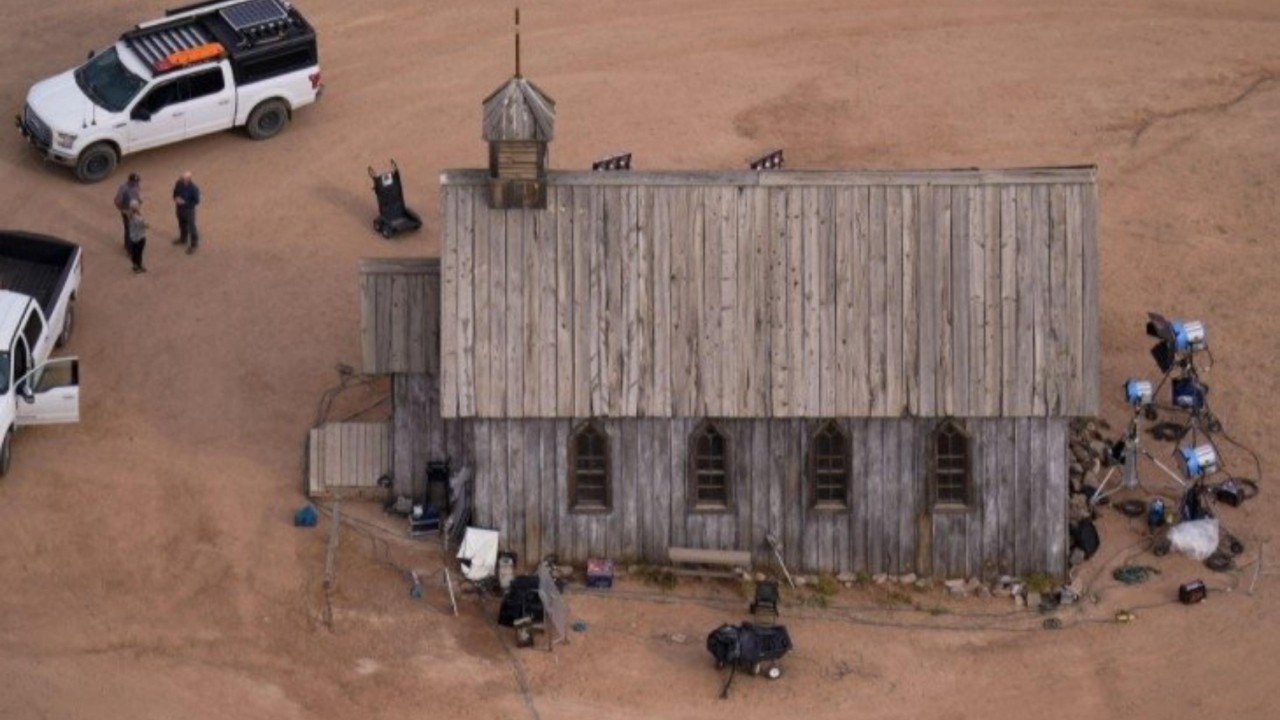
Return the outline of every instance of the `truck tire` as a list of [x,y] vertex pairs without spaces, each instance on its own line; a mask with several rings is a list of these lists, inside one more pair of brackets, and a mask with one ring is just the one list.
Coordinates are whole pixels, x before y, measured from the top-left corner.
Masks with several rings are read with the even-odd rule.
[[262,102],[252,110],[247,120],[246,129],[251,138],[258,140],[263,140],[273,137],[281,132],[289,120],[288,108],[283,101],[275,99]]
[[13,432],[11,428],[5,435],[3,440],[0,444],[0,477],[6,476],[10,468],[12,451],[11,446]]
[[61,330],[55,341],[55,348],[61,348],[69,342],[73,331],[74,326],[75,304],[74,299],[69,299]]
[[118,160],[117,153],[111,145],[105,142],[99,142],[91,145],[80,154],[77,162],[75,171],[78,179],[85,183],[96,183],[108,177],[116,167]]

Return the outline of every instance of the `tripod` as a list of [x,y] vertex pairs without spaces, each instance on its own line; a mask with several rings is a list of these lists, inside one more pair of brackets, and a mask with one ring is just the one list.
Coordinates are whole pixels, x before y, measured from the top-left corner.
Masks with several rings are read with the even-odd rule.
[[[1132,417],[1123,440],[1123,460],[1121,465],[1110,468],[1089,500],[1090,505],[1096,505],[1101,499],[1109,496],[1120,490],[1136,488],[1140,485],[1137,473],[1137,462],[1139,452],[1162,470],[1181,488],[1186,488],[1186,483],[1172,470],[1141,446],[1138,428],[1138,418],[1143,409],[1139,408]],[[1118,470],[1122,470],[1122,474],[1119,484],[1110,490],[1106,490],[1108,483]]]

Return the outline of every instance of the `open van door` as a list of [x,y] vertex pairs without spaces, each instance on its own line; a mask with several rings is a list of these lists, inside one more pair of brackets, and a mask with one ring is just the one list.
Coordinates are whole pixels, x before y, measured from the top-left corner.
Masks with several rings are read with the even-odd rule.
[[58,358],[46,362],[38,366],[19,379],[15,387],[17,394],[16,424],[21,425],[35,425],[79,422],[78,358]]

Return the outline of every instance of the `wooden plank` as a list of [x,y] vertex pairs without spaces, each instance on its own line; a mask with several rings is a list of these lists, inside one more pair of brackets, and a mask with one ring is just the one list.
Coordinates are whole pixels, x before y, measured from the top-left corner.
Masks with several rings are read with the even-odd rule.
[[[389,318],[391,322],[388,336],[390,351],[388,358],[388,367],[395,371],[404,371],[408,369],[408,308],[407,277],[402,275],[385,276],[384,283],[390,290],[390,299]],[[458,306],[458,325],[461,330],[463,312],[459,301]],[[459,377],[461,377],[461,368],[459,368]],[[461,350],[458,355],[461,359]]]
[[805,363],[804,340],[805,305],[803,301],[804,265],[804,253],[802,219],[803,215],[803,196],[801,188],[788,188],[786,212],[787,252],[787,274],[786,297],[787,302],[788,392],[790,396],[788,404],[788,415],[793,417],[802,416],[808,412],[806,391],[809,368]]
[[530,484],[526,482],[528,470],[526,466],[526,428],[533,424],[520,421],[513,420],[507,422],[507,468],[508,510],[509,520],[508,531],[510,547],[517,552],[522,561],[526,562],[534,557],[527,542],[528,538],[527,534],[529,509],[527,498],[530,494]]
[[477,527],[493,527],[493,516],[492,511],[494,488],[493,472],[491,468],[491,455],[492,443],[490,430],[492,421],[485,419],[474,422],[474,435],[473,490],[472,494],[473,510],[473,517],[470,522]]
[[737,350],[729,355],[738,355],[729,404],[735,417],[747,417],[760,414],[752,406],[752,382],[757,370],[756,364],[758,343],[755,321],[755,296],[762,286],[755,284],[756,247],[754,242],[752,196],[751,192],[738,187],[734,192],[737,250],[736,255],[735,311],[731,341]]
[[1033,276],[1035,272],[1034,258],[1035,252],[1034,228],[1031,187],[1024,185],[1017,188],[1017,346],[1018,383],[1012,415],[1024,416],[1033,414],[1036,370],[1034,353],[1035,289]]
[[555,553],[560,544],[559,535],[562,525],[559,520],[561,503],[564,496],[559,490],[560,476],[558,472],[557,439],[557,419],[543,419],[538,421],[541,444],[541,458],[534,481],[539,487],[539,497],[541,509],[541,556],[548,554]]
[[1082,271],[1084,259],[1082,230],[1081,185],[1069,185],[1065,191],[1065,219],[1066,223],[1065,254],[1066,309],[1064,342],[1066,347],[1066,357],[1067,415],[1084,415],[1084,369],[1083,280]]
[[836,409],[836,382],[835,377],[836,345],[838,338],[835,321],[836,309],[836,286],[835,269],[836,265],[834,212],[835,198],[835,188],[822,188],[817,191],[818,199],[817,238],[816,249],[818,285],[817,291],[818,311],[817,339],[818,343],[818,363],[816,367],[818,378],[818,401],[815,407],[817,413],[824,417],[834,416]]
[[1000,406],[1002,416],[1013,416],[1019,405],[1017,401],[1018,375],[1018,320],[1017,211],[1017,196],[1016,187],[1003,187],[1000,191],[1000,237],[1001,361],[1002,365]]
[[849,551],[853,561],[853,567],[856,572],[871,572],[872,563],[869,554],[869,523],[871,511],[870,504],[871,491],[868,418],[856,417],[848,421],[849,443],[851,451],[851,465],[861,471],[852,473],[850,483],[851,525],[851,542]]
[[916,416],[920,415],[920,381],[921,375],[919,351],[919,244],[920,232],[919,215],[917,211],[919,194],[915,188],[902,188],[903,222],[902,249],[902,371],[904,380],[903,393],[904,413]]
[[377,276],[362,271],[359,277],[360,309],[361,318],[360,323],[360,330],[362,369],[364,373],[369,374],[380,372],[379,360],[376,355],[376,344],[377,310],[376,298]]
[[693,340],[696,336],[696,321],[691,312],[693,244],[697,237],[694,224],[692,192],[666,191],[671,204],[670,281],[670,314],[671,406],[673,416],[688,416],[696,413],[694,396],[696,385],[696,346]]
[[[496,414],[493,401],[493,387],[491,370],[493,346],[491,340],[491,325],[493,319],[490,307],[490,297],[492,290],[490,220],[501,217],[488,209],[482,200],[474,204],[474,264],[475,268],[474,299],[474,351],[475,365],[474,380],[475,414],[482,417],[490,417]],[[425,302],[425,282],[421,290],[424,296],[420,301]],[[422,341],[410,340],[416,344]]]
[[[552,505],[554,509],[554,540],[552,551],[559,555],[562,562],[573,555],[573,549],[575,525],[573,517],[569,510],[568,483],[568,439],[571,423],[568,419],[558,418],[550,422],[550,432],[552,460],[548,470],[554,474],[552,478],[547,479],[554,488]],[[572,202],[566,201],[570,206]]]
[[997,571],[1002,574],[1011,574],[1016,572],[1016,534],[1014,530],[1015,524],[1017,476],[1016,462],[1017,450],[1017,421],[1013,418],[1000,418],[997,422],[999,457],[997,458],[999,478],[997,492],[997,513],[999,525],[997,535],[998,552],[997,561]]
[[900,476],[900,446],[899,435],[902,424],[899,420],[890,418],[873,420],[881,426],[882,455],[880,480],[881,494],[881,565],[883,573],[900,574],[906,571],[901,570],[899,550],[900,519],[902,510]]
[[953,414],[963,417],[972,415],[969,403],[971,324],[970,315],[971,293],[971,276],[970,272],[971,250],[969,188],[955,187],[952,192],[951,276],[952,280],[951,306],[952,324],[952,364],[950,390]]
[[866,421],[866,467],[867,495],[866,499],[867,511],[867,552],[869,560],[869,571],[873,573],[885,572],[886,517],[883,512],[885,492],[884,429],[886,421],[879,418],[871,418]]
[[1015,493],[1013,518],[1015,573],[1024,574],[1034,570],[1035,555],[1033,546],[1035,529],[1033,525],[1033,491],[1035,487],[1034,469],[1036,461],[1031,454],[1031,440],[1034,429],[1035,418],[1019,416],[1016,420],[1016,444],[1014,450],[1015,478]]
[[719,211],[719,300],[718,304],[715,354],[720,366],[720,372],[716,374],[715,389],[711,406],[718,408],[713,414],[726,417],[736,417],[742,414],[736,403],[737,380],[744,357],[743,349],[738,345],[737,312],[738,278],[738,253],[736,188],[722,188],[717,192]]
[[802,421],[793,419],[786,422],[787,431],[783,440],[784,466],[783,476],[785,484],[784,494],[785,534],[783,541],[785,547],[790,548],[787,561],[797,566],[813,567],[805,561],[810,558],[807,549],[802,547],[801,541],[803,537],[805,511],[807,510],[803,488],[803,469],[800,462],[801,453],[800,449]]
[[701,415],[722,415],[722,392],[724,359],[722,353],[722,308],[721,269],[724,227],[721,204],[721,193],[718,188],[708,188],[702,195],[705,236],[701,260],[700,335],[698,358],[701,397],[699,405]]
[[[572,358],[573,370],[573,417],[586,417],[592,415],[591,352],[593,334],[589,325],[590,307],[594,301],[591,291],[591,266],[588,258],[592,255],[591,238],[588,233],[589,217],[589,191],[573,188],[571,202],[571,251],[573,259],[572,280],[572,308],[573,330],[571,340],[573,344]],[[569,193],[571,188],[559,188],[561,193]],[[563,225],[558,225],[558,233],[565,231]]]
[[607,371],[608,395],[608,414],[613,417],[621,416],[625,410],[623,392],[626,328],[624,310],[624,259],[628,243],[619,241],[622,237],[624,202],[621,187],[605,187],[604,192],[604,234],[601,241],[606,252],[605,313],[607,331],[603,337],[607,350],[605,354]]
[[887,413],[886,344],[886,273],[887,269],[886,248],[886,204],[885,189],[880,186],[872,186],[869,191],[869,259],[870,263],[869,290],[869,355],[868,380],[870,415],[882,417]]
[[426,372],[428,350],[425,344],[427,332],[426,325],[433,320],[439,323],[439,306],[427,304],[426,288],[427,278],[425,274],[405,274],[408,304],[411,319],[409,323],[407,341],[408,345],[407,372]]
[[939,339],[936,268],[937,264],[937,253],[935,200],[936,188],[928,186],[919,189],[918,201],[919,231],[917,283],[917,292],[919,395],[917,414],[923,417],[936,416],[941,410],[941,405],[938,401],[936,380],[939,357]]
[[607,335],[608,331],[607,290],[607,255],[610,249],[605,238],[604,222],[604,190],[597,188],[589,190],[586,241],[589,248],[588,261],[589,290],[588,317],[588,353],[591,401],[589,414],[595,416],[607,416],[609,412],[608,353]]
[[1068,419],[1059,417],[1047,418],[1046,456],[1048,460],[1044,503],[1046,518],[1043,532],[1046,543],[1044,559],[1046,572],[1060,579],[1067,570],[1068,498]]
[[686,512],[688,489],[687,475],[688,451],[688,421],[679,417],[670,419],[666,424],[668,429],[668,449],[669,471],[668,480],[670,488],[670,515],[668,545],[687,545],[687,518],[689,514]]
[[622,305],[620,332],[618,336],[623,347],[619,350],[623,365],[620,375],[622,396],[619,412],[623,417],[637,417],[642,368],[641,349],[643,332],[641,326],[642,320],[639,308],[639,289],[644,282],[639,254],[639,228],[638,187],[623,187],[620,207],[622,214],[619,235],[615,236],[621,250],[621,267],[620,278],[622,285],[621,299]]
[[[1087,183],[1096,180],[1097,167],[1083,166],[994,169],[873,170],[818,170],[778,172],[738,171],[637,171],[622,173],[604,173],[584,171],[549,171],[549,181],[551,185],[596,186],[625,185],[687,186],[728,185],[777,187],[837,185],[913,185],[934,184],[961,185],[1060,183]],[[446,169],[440,175],[441,186],[470,185],[485,185],[488,181],[488,171],[483,169]]]
[[623,429],[623,445],[620,453],[613,453],[621,456],[622,467],[619,477],[623,480],[622,495],[624,502],[622,508],[622,553],[624,557],[637,558],[640,554],[639,531],[642,512],[639,501],[639,486],[642,469],[639,447],[642,442],[641,431],[641,421],[631,418],[619,422]]
[[542,371],[540,345],[550,326],[541,326],[542,276],[542,247],[546,239],[543,227],[545,221],[543,212],[522,211],[522,229],[524,237],[523,253],[523,338],[521,342],[523,382],[523,417],[539,417],[541,409],[541,396],[546,392],[545,375]]
[[541,418],[557,416],[559,377],[557,344],[559,333],[558,302],[558,231],[556,226],[557,216],[554,197],[550,197],[546,211],[533,213],[538,240],[538,265],[540,273],[538,285],[539,299],[535,338],[539,360],[539,387],[536,391],[538,414]]
[[1079,415],[1097,415],[1099,408],[1099,396],[1100,366],[1098,314],[1099,310],[1099,238],[1097,186],[1091,182],[1081,190],[1083,262],[1082,268],[1083,282],[1083,343],[1081,347],[1083,354],[1083,403]]
[[322,433],[321,448],[323,460],[323,483],[326,489],[330,491],[341,488],[341,451],[340,444],[334,436],[335,432],[333,425],[326,425],[321,428]]
[[324,494],[327,490],[324,484],[324,459],[322,447],[323,441],[323,431],[319,428],[311,428],[308,433],[308,496],[313,497]]
[[523,219],[524,211],[506,211],[506,267],[507,293],[506,338],[503,346],[506,354],[506,417],[517,418],[524,416],[525,310],[525,281],[527,277],[525,246],[526,239]]
[[633,346],[634,358],[637,368],[628,375],[637,378],[635,394],[635,416],[648,415],[654,384],[655,323],[654,301],[653,194],[652,188],[640,188],[637,192],[636,235],[637,239],[636,268],[633,279],[637,285],[635,300],[635,324],[634,333],[629,341]]
[[[786,420],[772,419],[766,423],[769,439],[768,452],[768,505],[767,509],[768,521],[766,527],[767,532],[773,535],[777,540],[785,545],[786,536],[785,525],[786,518],[784,489],[785,485],[785,454]],[[787,558],[787,550],[784,546],[783,557]]]
[[488,294],[489,338],[487,343],[489,350],[489,387],[484,389],[487,399],[482,415],[486,417],[505,417],[507,405],[507,385],[506,381],[507,353],[506,321],[507,311],[506,232],[505,213],[488,213],[489,219],[487,239],[490,265]]
[[1032,413],[1040,417],[1046,416],[1048,390],[1051,379],[1049,329],[1049,213],[1048,186],[1038,185],[1032,188],[1033,243],[1031,256],[1032,270],[1030,279],[1034,304],[1034,313],[1032,322],[1033,336],[1033,369]]
[[443,365],[441,376],[441,401],[443,417],[457,417],[459,357],[457,351],[459,332],[457,324],[458,305],[457,288],[457,272],[458,236],[456,190],[442,188],[441,206],[443,211],[442,224],[442,316],[441,350]]
[[986,418],[976,426],[975,442],[981,446],[981,464],[975,467],[980,476],[981,493],[979,501],[981,507],[982,529],[980,544],[981,578],[989,581],[1000,574],[999,561],[1000,556],[999,533],[1001,520],[999,516],[999,500],[1003,479],[1000,472],[1000,455],[1006,451],[999,433],[999,425],[1006,420],[999,418]]
[[[947,186],[934,187],[934,215],[935,285],[932,295],[936,325],[937,361],[935,379],[937,413],[943,416],[954,416],[956,412],[953,377],[953,341],[954,337],[952,295],[951,220],[951,188]],[[951,531],[948,523],[947,532]]]
[[1028,463],[1029,473],[1028,502],[1030,510],[1028,534],[1029,538],[1028,571],[1043,571],[1045,567],[1049,513],[1045,505],[1047,496],[1046,487],[1048,483],[1048,458],[1046,446],[1046,434],[1048,419],[1038,416],[1030,419],[1030,439]]
[[575,329],[575,268],[573,227],[574,215],[572,188],[554,188],[553,198],[555,215],[555,261],[556,335],[555,342],[556,398],[555,414],[560,417],[571,417],[575,415]]
[[985,456],[991,449],[981,442],[983,429],[989,422],[985,417],[968,420],[967,426],[970,436],[972,479],[973,485],[969,510],[965,513],[966,519],[965,578],[982,577],[984,571],[983,538],[985,518],[983,513],[984,509],[984,500],[987,490],[985,475],[982,470],[985,462]]
[[772,189],[768,191],[769,213],[768,308],[770,343],[769,378],[770,413],[771,417],[785,417],[791,414],[790,381],[789,373],[790,363],[789,338],[787,317],[789,292],[788,273],[788,255],[789,237],[787,229],[787,193],[779,189]]
[[854,310],[853,259],[853,214],[854,192],[852,188],[837,188],[835,199],[835,231],[834,235],[835,271],[835,317],[834,414],[842,416],[852,415],[854,411],[853,394],[853,359],[854,345],[851,331]]
[[853,228],[852,277],[853,307],[850,319],[849,340],[851,346],[852,396],[851,400],[852,414],[858,416],[868,416],[871,410],[869,378],[870,366],[870,244],[869,189],[859,187],[854,190],[853,201]]
[[920,421],[914,418],[905,418],[898,421],[899,441],[897,450],[899,469],[897,481],[899,495],[898,521],[898,573],[903,574],[914,571],[916,520],[916,514],[921,511],[922,506],[916,502],[924,483],[920,476],[922,472],[917,466],[916,434]]
[[981,227],[983,251],[983,337],[981,345],[983,361],[981,372],[981,411],[984,416],[993,417],[1000,414],[1000,397],[1002,382],[1001,289],[1000,196],[998,187],[990,186],[981,189],[982,203]]
[[[457,192],[457,220],[456,231],[458,246],[458,270],[457,303],[459,341],[458,356],[459,366],[457,376],[458,414],[465,417],[474,416],[476,387],[475,368],[475,270],[474,263],[475,229],[472,196],[470,192]],[[409,313],[408,324],[417,324],[416,313]]]
[[751,551],[756,564],[765,565],[770,557],[765,535],[769,530],[769,489],[771,478],[768,420],[756,419],[748,421],[750,436],[750,459],[749,464],[751,473],[748,521],[743,529],[746,541],[745,548]]
[[746,294],[750,297],[754,358],[749,365],[751,370],[748,382],[748,413],[754,417],[766,417],[770,414],[772,385],[769,372],[772,353],[771,343],[772,338],[768,300],[770,289],[770,257],[772,237],[770,230],[770,211],[768,191],[762,188],[755,188],[749,191],[752,218],[751,225],[752,268],[749,290]]
[[1059,185],[1050,186],[1049,285],[1048,353],[1047,363],[1051,381],[1046,394],[1046,411],[1050,416],[1059,417],[1067,413],[1070,408],[1068,383],[1070,376],[1070,351],[1067,345],[1069,330],[1067,323],[1067,300],[1066,187]]
[[671,285],[673,277],[672,256],[672,190],[657,187],[653,192],[653,315],[653,376],[648,412],[649,416],[664,417],[673,415],[671,358],[673,321],[672,290]]
[[668,558],[671,563],[713,565],[734,568],[751,568],[751,553],[746,551],[675,547],[668,548]]
[[885,337],[884,344],[885,390],[883,404],[883,415],[893,417],[901,416],[904,412],[903,381],[903,319],[902,315],[903,275],[903,198],[900,188],[887,188],[886,193],[885,240]]

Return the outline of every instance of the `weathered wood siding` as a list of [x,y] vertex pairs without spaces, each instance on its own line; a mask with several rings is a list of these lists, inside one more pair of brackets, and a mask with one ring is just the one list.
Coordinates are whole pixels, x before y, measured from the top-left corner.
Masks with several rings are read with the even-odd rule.
[[489,210],[483,172],[449,171],[442,176],[443,258],[442,411],[445,417],[538,418],[579,416],[784,418],[829,415],[880,417],[1063,417],[1097,413],[1097,220],[1095,174],[1092,168],[1017,171],[702,173],[551,173],[546,210]]
[[443,421],[440,415],[439,375],[428,373],[405,374],[399,373],[392,377],[391,466],[394,490],[397,494],[418,497],[425,491],[426,466],[428,462],[449,460],[455,470],[472,461],[470,426],[456,421]]
[[[399,259],[365,258],[359,262],[361,317],[360,337],[361,341],[363,372],[370,374],[395,373],[439,373],[441,354],[440,320],[441,316],[441,260],[433,258],[411,258]],[[454,318],[452,328],[470,327],[471,315],[455,306],[449,315]],[[457,336],[451,335],[447,340],[451,353],[455,352]],[[469,278],[474,276],[475,269],[469,266],[465,269]],[[450,293],[455,299],[458,295],[451,287]],[[468,284],[466,291],[471,294],[472,288]]]
[[[974,492],[969,510],[933,512],[926,506],[930,434],[936,422],[928,419],[839,419],[850,445],[853,470],[849,508],[837,511],[813,509],[808,469],[812,438],[824,421],[809,419],[721,420],[716,426],[728,436],[733,501],[726,513],[687,512],[688,438],[700,419],[609,419],[601,423],[609,437],[613,507],[609,513],[575,513],[568,511],[568,440],[578,421],[567,419],[483,420],[446,421],[472,444],[476,485],[476,524],[501,530],[503,543],[528,560],[554,551],[563,560],[581,561],[594,555],[665,562],[668,546],[751,551],[759,563],[770,562],[764,534],[771,532],[783,541],[787,563],[793,569],[902,574],[924,570],[937,577],[966,577],[1042,571],[1061,575],[1066,562],[1067,420],[1056,418],[968,419],[963,424],[972,436]],[[916,567],[918,527],[927,528],[928,568]]]
[[312,497],[373,490],[378,487],[377,479],[392,472],[392,442],[391,424],[385,422],[375,423],[346,422],[342,423],[329,423],[309,431],[308,462],[309,493]]

